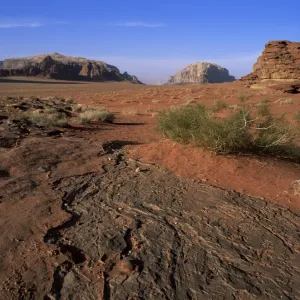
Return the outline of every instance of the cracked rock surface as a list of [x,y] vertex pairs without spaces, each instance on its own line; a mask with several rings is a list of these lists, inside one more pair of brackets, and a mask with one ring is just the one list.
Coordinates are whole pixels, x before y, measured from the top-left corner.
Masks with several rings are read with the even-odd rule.
[[55,182],[53,187],[61,194],[64,206],[77,221],[71,226],[62,226],[55,232],[59,237],[56,242],[69,258],[54,271],[60,276],[55,276],[49,298],[68,299],[73,297],[93,299],[299,299],[300,295],[297,287],[300,281],[299,264],[299,216],[288,210],[282,209],[263,201],[241,196],[233,192],[224,191],[191,181],[183,180],[166,171],[155,168],[148,168],[142,172],[135,172],[137,165],[133,162],[107,165],[104,173],[63,179]]

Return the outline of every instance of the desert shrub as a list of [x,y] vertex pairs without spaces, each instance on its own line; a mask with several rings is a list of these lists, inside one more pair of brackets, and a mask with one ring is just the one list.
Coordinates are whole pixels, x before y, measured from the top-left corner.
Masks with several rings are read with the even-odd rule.
[[282,98],[277,100],[276,99],[275,103],[279,103],[281,105],[289,104],[293,104],[293,102],[291,98]]
[[126,115],[138,115],[139,114],[137,110],[133,109],[123,109],[122,113]]
[[174,108],[168,111],[162,111],[159,116],[158,123],[158,130],[169,138],[179,142],[192,142],[197,146],[212,150],[217,153],[235,153],[244,152],[265,153],[282,156],[295,160],[300,160],[300,151],[297,145],[298,135],[293,123],[286,120],[284,114],[278,117],[271,114],[269,103],[266,101],[257,106],[249,104],[246,98],[242,98],[240,106],[233,110],[228,109],[228,113],[226,117],[222,118],[217,116],[215,107],[209,108],[199,104],[192,107],[180,107]]
[[295,121],[300,121],[300,111],[299,111],[295,113],[294,118]]
[[53,126],[64,127],[68,125],[69,119],[66,115],[61,113],[57,112],[57,110],[50,111],[52,112],[34,112],[36,111],[24,113],[24,114],[21,119],[24,119],[38,126]]
[[163,101],[158,99],[154,99],[153,98],[152,103],[156,104],[157,103],[161,103]]
[[218,101],[215,102],[214,107],[214,111],[218,112],[224,109],[227,109],[229,106],[226,102],[218,100]]
[[107,122],[113,122],[115,119],[115,115],[105,109],[95,109],[89,108],[91,109],[88,109],[79,114],[79,118],[83,120],[84,123],[87,123],[93,120]]
[[70,98],[65,99],[66,103],[70,104],[74,104],[75,103],[74,99],[70,97]]
[[67,126],[71,123],[78,123],[87,124],[93,121],[113,122],[115,119],[115,115],[103,108],[98,109],[92,108],[82,105],[76,104],[70,108],[58,107],[47,107],[44,109],[34,111],[30,111],[22,114],[21,119],[26,120],[38,126],[54,126],[63,127]]

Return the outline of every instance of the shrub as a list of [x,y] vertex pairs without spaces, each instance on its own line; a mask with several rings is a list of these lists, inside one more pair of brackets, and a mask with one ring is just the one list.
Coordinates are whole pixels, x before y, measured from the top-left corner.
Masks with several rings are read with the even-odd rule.
[[293,102],[291,98],[281,98],[283,99],[279,99],[274,102],[277,103],[279,102],[280,105],[291,104],[293,104]]
[[104,109],[92,109],[90,108],[79,114],[79,118],[83,120],[86,124],[87,120],[89,120],[89,122],[93,120],[107,122],[113,122],[115,119],[115,115],[112,113]]
[[294,119],[296,121],[300,121],[300,112],[299,110],[296,114],[295,112]]
[[[294,160],[300,160],[300,150],[297,144],[298,134],[294,127],[292,122],[288,122],[283,115],[276,117],[271,114],[268,101],[264,101],[259,105],[250,105],[246,99],[242,98],[240,106],[233,111],[229,109],[227,117],[222,118],[217,116],[215,107],[210,109],[201,104],[191,107],[180,107],[174,108],[168,111],[162,111],[159,116],[158,125],[158,130],[169,138],[179,142],[192,142],[197,146],[212,150],[217,153],[236,153],[243,152],[266,153],[274,155],[284,156]],[[218,104],[217,107],[224,107]]]
[[218,112],[224,109],[230,108],[229,107],[229,105],[225,102],[219,100],[215,102],[214,107],[214,111]]
[[74,104],[75,103],[74,99],[70,97],[71,98],[67,98],[66,101],[65,99],[66,103],[70,104]]
[[64,127],[68,125],[69,119],[63,114],[56,111],[52,111],[50,112],[34,112],[36,111],[25,113],[22,117],[22,118],[38,126],[45,126],[43,127],[49,126],[53,126]]
[[115,115],[103,108],[98,109],[92,108],[88,108],[87,106],[83,105],[76,104],[69,109],[62,107],[58,106],[50,107],[49,106],[44,109],[23,113],[20,118],[28,121],[38,126],[53,126],[64,127],[73,122],[78,123],[87,124],[94,120],[96,121],[111,122],[115,121]]
[[157,103],[161,103],[163,101],[158,99],[154,99],[153,98],[152,103],[156,104]]

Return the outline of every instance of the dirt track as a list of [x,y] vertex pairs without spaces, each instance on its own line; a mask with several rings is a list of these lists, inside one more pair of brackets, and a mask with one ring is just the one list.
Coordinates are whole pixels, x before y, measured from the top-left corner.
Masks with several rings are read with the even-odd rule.
[[87,299],[300,299],[298,286],[300,281],[300,254],[299,233],[300,217],[297,212],[267,202],[209,186],[195,180],[180,178],[162,168],[140,163],[127,157],[123,147],[136,141],[105,140],[105,130],[113,131],[117,137],[126,125],[110,125],[96,124],[88,128],[68,129],[60,133],[47,129],[21,126],[10,122],[10,118],[2,117],[1,156],[0,201],[1,208],[0,221],[1,234],[0,239],[0,299]]

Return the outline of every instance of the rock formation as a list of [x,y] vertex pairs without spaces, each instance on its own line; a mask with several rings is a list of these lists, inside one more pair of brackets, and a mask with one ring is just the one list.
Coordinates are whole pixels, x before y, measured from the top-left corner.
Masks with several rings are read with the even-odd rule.
[[270,41],[265,45],[265,49],[259,57],[257,61],[253,67],[253,72],[241,78],[242,81],[246,81],[273,80],[300,80],[300,43],[293,42],[287,41]]
[[235,80],[234,76],[230,75],[228,70],[218,65],[213,63],[203,62],[198,62],[188,66],[175,74],[175,75],[170,77],[167,84],[177,84],[210,83],[214,83],[231,82]]
[[84,58],[76,57],[69,57],[56,53],[47,55],[47,54],[23,58],[17,58],[7,59],[0,63],[0,76],[42,76],[54,79],[69,80],[105,81],[129,81],[133,83],[141,83],[136,76],[131,76],[126,71],[123,75],[117,67],[107,64],[102,61],[89,60]]

